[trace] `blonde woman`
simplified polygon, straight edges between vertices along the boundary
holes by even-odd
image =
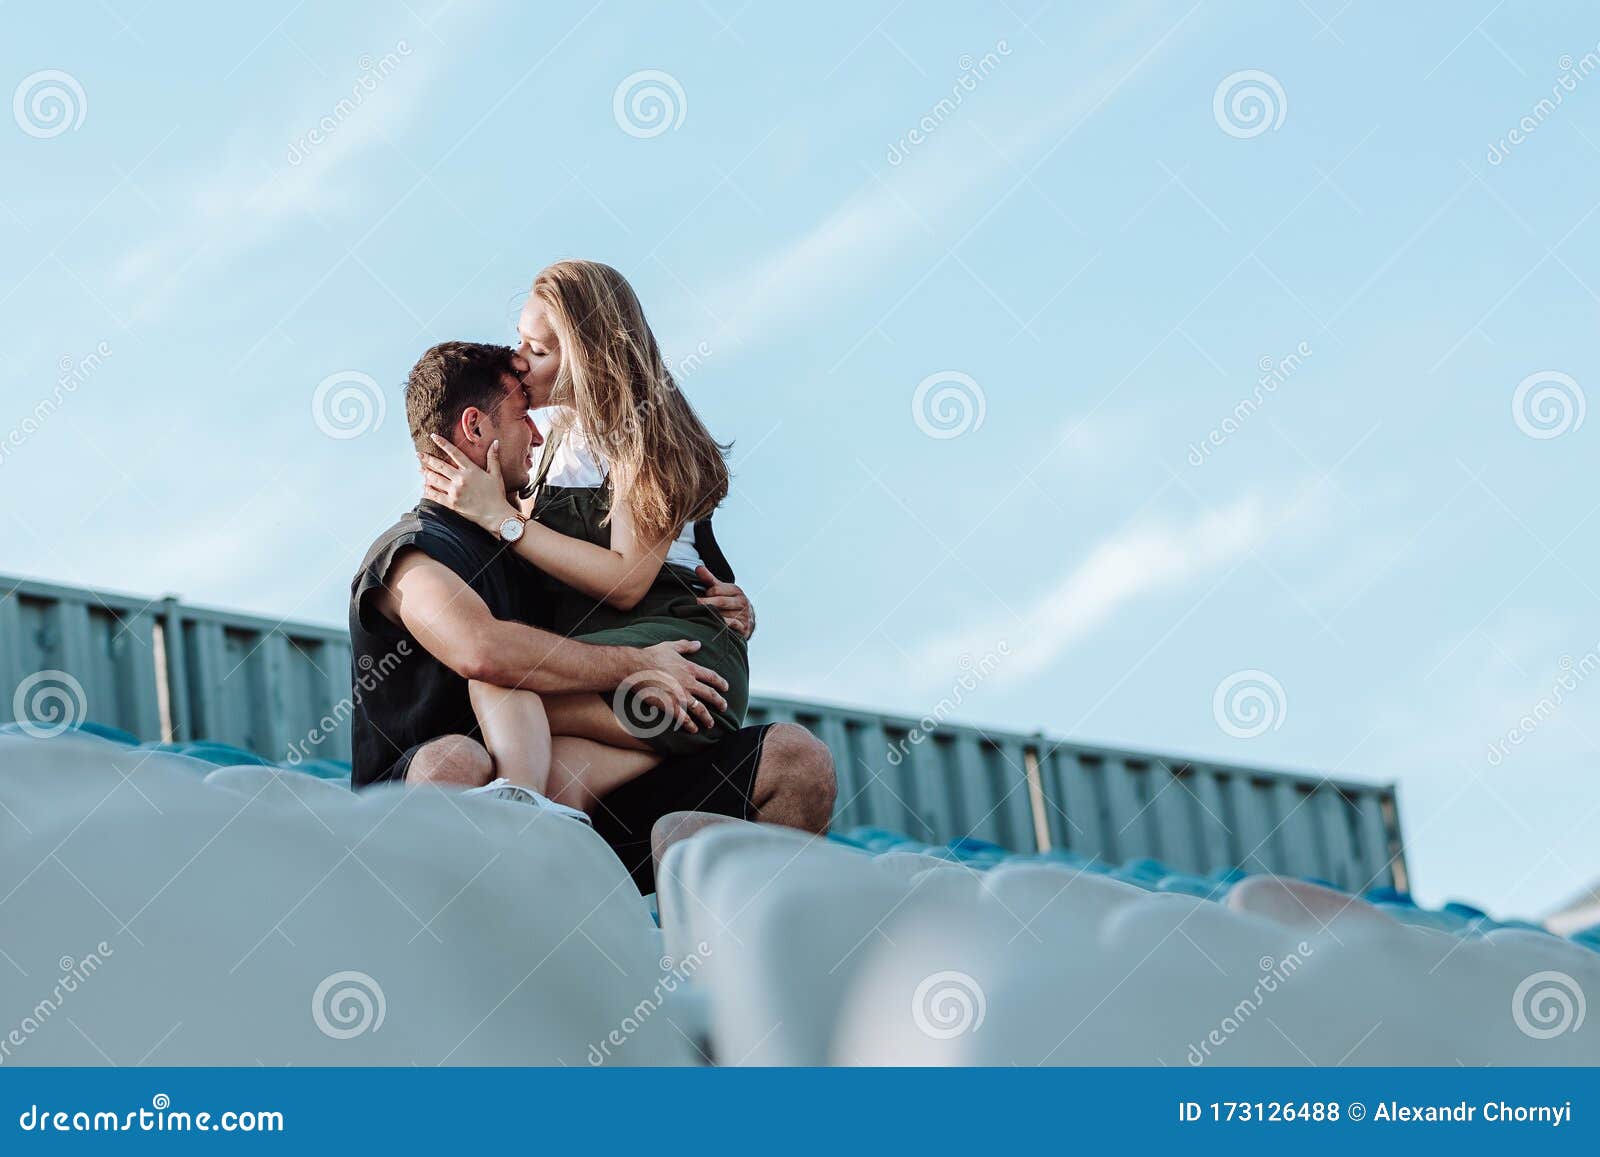
[[[574,260],[555,263],[538,274],[518,322],[519,354],[530,366],[525,382],[534,407],[551,406],[553,416],[539,465],[519,508],[508,501],[495,443],[484,471],[438,436],[440,455],[421,455],[426,496],[494,534],[549,578],[547,628],[587,643],[638,647],[685,638],[700,644],[693,660],[727,680],[726,703],[707,730],[686,714],[664,715],[648,683],[620,687],[615,695],[550,695],[474,685],[473,705],[497,774],[585,811],[602,795],[668,757],[699,751],[741,727],[748,700],[747,622],[728,625],[703,596],[711,581],[734,578],[711,532],[709,517],[729,491],[726,448],[714,440],[674,382],[632,287],[618,271],[600,263]],[[558,759],[554,776],[550,769],[550,735],[591,739],[613,750],[576,768]]]

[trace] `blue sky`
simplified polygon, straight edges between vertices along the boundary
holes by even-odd
[[[7,5],[0,74],[16,97],[0,138],[0,371],[11,435],[0,458],[0,570],[340,623],[350,575],[369,540],[416,496],[398,386],[420,350],[443,338],[505,339],[532,273],[563,255],[603,259],[627,272],[708,424],[735,445],[736,482],[718,528],[762,615],[752,659],[757,689],[923,714],[951,692],[967,661],[1001,657],[958,713],[970,721],[1399,783],[1411,865],[1421,895],[1474,897],[1503,913],[1541,912],[1599,876],[1600,592],[1592,463],[1600,420],[1580,421],[1600,369],[1594,339],[1600,272],[1600,20],[1576,2],[1517,12],[1483,1],[1408,11],[1373,2],[1123,4],[1097,15],[1075,6],[843,4],[799,18],[737,3],[556,5],[538,16],[510,3],[257,6],[201,19],[121,0],[92,5]],[[1240,671],[1269,697],[1265,731],[1213,700]],[[375,383],[344,437],[329,391]],[[22,420],[49,396],[60,403],[24,434]]]

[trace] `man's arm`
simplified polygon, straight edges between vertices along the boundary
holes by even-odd
[[[685,658],[700,645],[688,640],[642,648],[587,645],[519,623],[495,618],[480,596],[453,571],[421,551],[412,548],[397,555],[384,587],[373,593],[374,607],[389,620],[405,627],[428,652],[463,678],[542,693],[611,690],[628,679],[640,679],[669,699],[680,719],[687,715],[709,729],[713,724],[706,703],[725,710],[725,679]]]

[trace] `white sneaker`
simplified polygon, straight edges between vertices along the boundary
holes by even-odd
[[[580,810],[559,803],[533,790],[503,778],[499,778],[484,786],[464,791],[463,795],[482,796],[527,804],[582,823],[592,827],[592,822],[588,814]]]

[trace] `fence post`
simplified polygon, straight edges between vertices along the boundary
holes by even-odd
[[[162,737],[165,742],[183,742],[196,738],[192,729],[190,690],[188,671],[187,643],[182,609],[176,596],[168,595],[162,601],[161,619],[163,643],[161,651],[165,669],[157,674],[165,689],[168,718],[163,722],[167,734]]]

